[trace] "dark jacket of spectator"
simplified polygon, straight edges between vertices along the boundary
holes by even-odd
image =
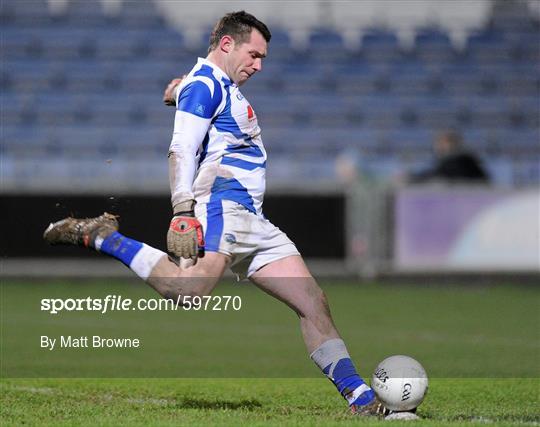
[[[457,182],[489,183],[489,176],[482,166],[481,162],[474,154],[467,152],[462,149],[462,140],[460,135],[454,132],[448,132],[441,135],[436,141],[434,146],[437,156],[437,160],[433,166],[424,170],[409,174],[409,182],[418,183],[433,181],[439,181],[456,183]]]

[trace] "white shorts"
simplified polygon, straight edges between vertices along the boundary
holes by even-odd
[[[262,216],[248,211],[244,206],[229,200],[223,200],[219,203],[205,204],[197,204],[195,208],[196,216],[203,226],[205,237],[205,250],[209,252],[216,252],[231,256],[231,270],[237,275],[239,279],[249,277],[262,267],[274,261],[293,255],[300,255],[296,247],[286,234]]]

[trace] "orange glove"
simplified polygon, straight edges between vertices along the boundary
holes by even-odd
[[[172,217],[167,235],[167,241],[168,251],[174,255],[181,258],[190,259],[196,263],[198,257],[203,257],[205,244],[202,227],[200,223],[192,212],[181,212]]]

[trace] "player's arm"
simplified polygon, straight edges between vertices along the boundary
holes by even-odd
[[[221,92],[215,93],[221,89],[210,87],[206,81],[195,80],[177,89],[176,109],[174,131],[169,150],[169,172],[171,192],[171,200],[173,208],[173,215],[167,236],[168,251],[176,256],[184,258],[189,258],[195,261],[204,248],[204,244],[202,228],[194,214],[195,200],[192,187],[197,168],[197,152],[206,136],[212,120],[221,102]]]

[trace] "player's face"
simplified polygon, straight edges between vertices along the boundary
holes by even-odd
[[[240,44],[236,44],[230,53],[229,60],[229,75],[234,82],[239,86],[246,82],[251,76],[262,69],[262,59],[267,55],[267,42],[259,31],[254,28],[251,33],[249,41]]]

